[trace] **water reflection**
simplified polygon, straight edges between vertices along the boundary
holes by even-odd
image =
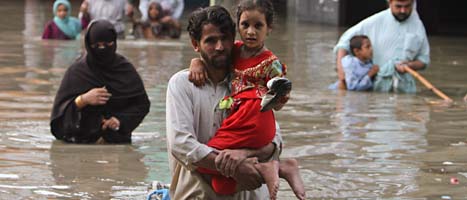
[[[142,161],[144,155],[134,149],[134,147],[126,145],[71,145],[56,141],[52,143],[50,151],[50,163],[49,167],[55,181],[55,185],[68,186],[70,189],[62,190],[53,190],[52,192],[58,193],[68,197],[84,199],[97,199],[126,198],[130,197],[143,199],[147,191],[147,187],[144,182],[148,171]]]
[[[427,111],[421,110],[414,110],[412,106],[408,107],[404,107],[400,105],[414,105],[418,98],[408,98],[400,100],[397,96],[390,96],[386,99],[376,98],[369,93],[357,93],[349,92],[344,95],[338,95],[336,110],[335,123],[339,128],[342,134],[342,140],[343,144],[354,144],[349,153],[345,152],[338,155],[340,158],[333,161],[332,166],[340,168],[345,167],[347,170],[346,176],[353,177],[354,181],[358,182],[364,180],[363,182],[370,185],[375,184],[372,192],[369,187],[365,187],[371,195],[380,196],[385,196],[389,194],[403,195],[416,189],[417,185],[414,179],[418,170],[418,166],[412,162],[408,162],[402,157],[409,157],[416,153],[423,152],[426,145],[424,134],[426,131],[425,124],[428,118]]]
[[[319,99],[311,98],[299,90],[286,113],[278,113],[282,121],[286,144],[285,157],[297,157],[303,166],[302,173],[308,183],[307,188],[313,197],[326,198],[367,198],[404,196],[418,189],[418,179],[419,163],[414,161],[417,155],[424,152],[427,147],[425,136],[426,132],[426,123],[430,120],[428,107],[421,105],[425,104],[422,99],[415,96],[405,95],[381,94],[358,92],[337,92],[331,91],[315,92]]]

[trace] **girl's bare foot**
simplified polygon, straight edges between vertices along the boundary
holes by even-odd
[[[275,200],[277,198],[277,194],[279,187],[279,177],[278,173],[279,169],[279,162],[274,160],[268,162],[255,164],[255,167],[259,172],[262,176],[268,188],[271,200]]]
[[[306,199],[306,193],[305,191],[303,182],[300,176],[298,165],[298,161],[294,159],[287,159],[281,161],[279,167],[279,177],[286,179],[298,199],[302,200]]]

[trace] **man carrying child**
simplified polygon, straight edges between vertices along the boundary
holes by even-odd
[[[374,53],[372,62],[380,67],[373,86],[373,91],[390,92],[388,91],[411,93],[416,92],[415,82],[412,76],[405,71],[406,67],[416,70],[424,69],[430,62],[430,50],[424,26],[415,10],[415,0],[389,0],[389,8],[365,19],[345,32],[340,39],[334,50],[337,55],[336,61],[339,80],[339,88],[346,89],[345,78],[345,72],[343,68],[342,58],[351,52],[349,43],[351,38],[356,35],[367,35],[373,45]]]

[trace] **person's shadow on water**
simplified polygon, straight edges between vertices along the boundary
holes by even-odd
[[[51,146],[50,153],[50,169],[57,185],[62,186],[62,189],[54,191],[66,197],[75,198],[107,199],[116,198],[144,199],[147,193],[147,187],[144,182],[149,172],[143,162],[144,154],[135,150],[135,147],[130,145],[84,145],[68,144],[61,141],[54,141]]]

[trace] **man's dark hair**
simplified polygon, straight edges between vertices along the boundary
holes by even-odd
[[[350,40],[350,45],[349,43],[351,53],[354,55],[355,55],[354,49],[361,49],[362,45],[364,40],[366,39],[370,40],[369,39],[366,35],[355,35],[357,36],[353,36]]]
[[[209,6],[211,7],[201,8],[193,12],[190,17],[188,23],[187,30],[190,36],[197,41],[201,41],[203,26],[208,24],[212,24],[218,27],[222,33],[227,34],[232,34],[233,37],[235,37],[235,24],[232,19],[228,11],[224,8],[220,6]]]
[[[268,27],[272,27],[274,16],[274,10],[272,2],[269,0],[244,0],[239,3],[239,4],[237,8],[237,23],[239,23],[241,15],[244,11],[257,10],[264,14],[265,16],[266,22]]]

